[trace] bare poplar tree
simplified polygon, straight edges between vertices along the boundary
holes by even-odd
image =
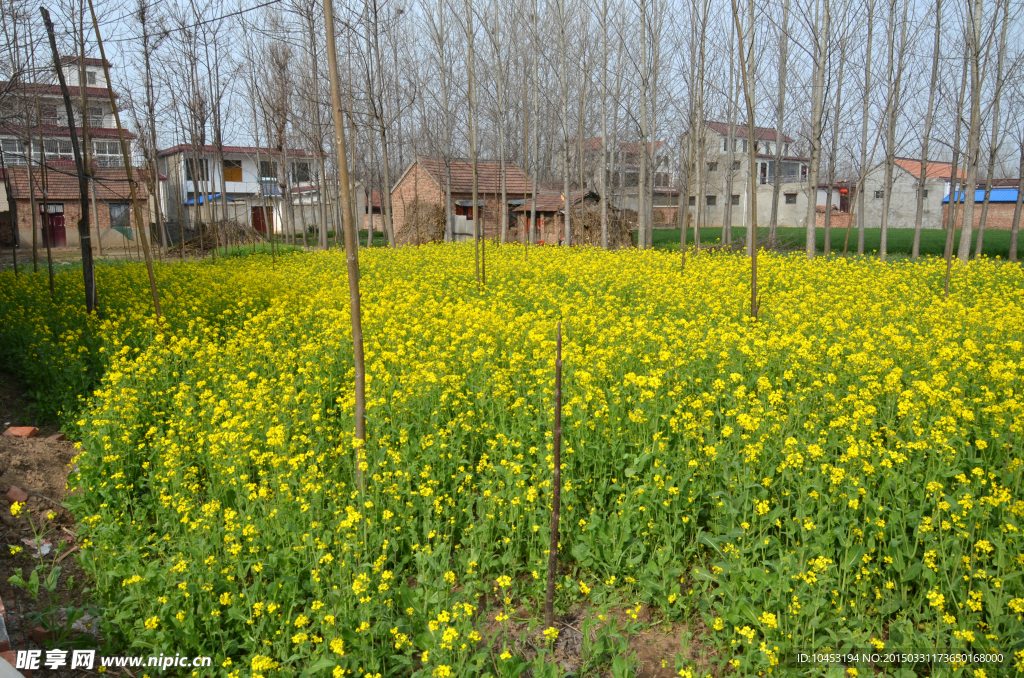
[[[822,0],[822,5],[814,1],[810,32],[814,40],[813,54],[814,58],[813,81],[811,96],[811,111],[810,160],[807,174],[808,186],[808,201],[805,227],[806,233],[805,250],[808,259],[813,259],[816,252],[816,212],[818,175],[821,157],[821,139],[826,67],[830,37],[831,8],[829,0]]]
[[[978,234],[975,249],[975,257],[980,259],[983,249],[983,242],[991,194],[993,177],[998,153],[1001,145],[1000,128],[1000,105],[1004,84],[1004,65],[1006,53],[1007,31],[1010,23],[1009,16],[1009,0],[1002,3],[1003,15],[1002,26],[1000,35],[997,58],[995,89],[991,107],[991,138],[983,203],[978,228]],[[999,8],[997,3],[996,12],[996,18],[998,21]]]
[[[922,141],[920,168],[916,200],[915,223],[912,250],[912,257],[915,261],[919,257],[921,234],[923,223],[924,199],[924,187],[927,173],[930,139],[932,131],[935,97],[938,80],[940,58],[942,14],[942,0],[935,0],[935,29],[932,54],[932,62],[927,109],[925,117]]]
[[[781,193],[781,167],[782,159],[785,111],[787,87],[787,78],[789,70],[788,57],[790,0],[783,0],[781,24],[778,32],[779,52],[778,77],[778,92],[776,104],[776,142],[774,160],[776,170],[773,175],[773,186],[771,212],[769,224],[769,246],[773,247],[776,243],[778,222],[778,206]]]

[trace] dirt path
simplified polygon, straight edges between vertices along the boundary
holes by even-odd
[[[0,595],[5,609],[6,625],[12,650],[47,649],[47,629],[52,638],[55,629],[65,627],[69,608],[85,608],[90,616],[77,624],[76,633],[97,630],[99,625],[90,618],[99,613],[88,608],[82,590],[87,581],[75,557],[78,548],[74,517],[63,505],[67,478],[76,450],[71,442],[46,438],[58,432],[55,425],[40,426],[35,417],[35,408],[18,382],[10,374],[0,373],[0,433],[12,426],[38,426],[40,434],[32,439],[0,435]],[[9,578],[19,573],[26,578],[40,564],[40,576],[61,567],[52,593],[41,587],[35,600],[26,589],[10,583]],[[52,670],[42,669],[39,673],[56,678],[99,674],[95,671],[62,669]],[[49,643],[56,649],[72,649],[71,640],[58,638]],[[11,515],[11,503],[20,496],[24,499],[19,515]]]

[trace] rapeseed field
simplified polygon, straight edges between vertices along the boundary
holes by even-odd
[[[551,492],[555,325],[562,320],[564,376],[561,539],[556,608],[603,620],[609,611],[651,607],[657,620],[686,623],[710,656],[704,666],[669,657],[679,675],[824,675],[836,667],[796,665],[799,653],[862,650],[1002,652],[1002,665],[922,665],[893,675],[1013,675],[1024,666],[1024,500],[1020,488],[1024,462],[1024,273],[1015,265],[986,260],[955,268],[949,298],[943,298],[944,261],[905,263],[761,255],[761,318],[749,319],[749,259],[735,254],[690,254],[682,274],[678,253],[623,251],[499,248],[488,250],[487,288],[476,291],[470,245],[442,245],[360,253],[368,397],[366,446],[353,440],[353,368],[344,257],[339,253],[242,258],[157,266],[166,317],[158,324],[151,316],[144,268],[128,265],[100,267],[101,318],[84,316],[80,279],[62,273],[53,304],[44,277],[0,275],[2,360],[41,392],[83,394],[60,401],[60,414],[81,444],[69,502],[80,522],[81,562],[91,575],[109,635],[132,647],[213,655],[219,676],[514,676],[527,668],[517,639],[494,628],[540,613],[547,573]]]

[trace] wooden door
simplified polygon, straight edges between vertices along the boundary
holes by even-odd
[[[271,232],[273,231],[273,213],[272,209],[260,206],[251,208],[252,220],[253,228],[264,235],[268,234],[268,225]]]

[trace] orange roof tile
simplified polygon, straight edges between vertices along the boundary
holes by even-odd
[[[493,160],[479,160],[477,164],[478,193],[501,194],[501,163]],[[450,164],[451,168],[451,193],[472,193],[472,162],[467,160],[452,160]],[[505,163],[505,175],[506,193],[511,194],[532,194],[531,184],[524,170],[514,163]],[[439,158],[418,158],[417,162],[426,170],[442,189],[445,185],[445,162]]]
[[[929,161],[926,165],[925,178],[949,178],[951,173],[951,162]],[[894,163],[916,177],[920,177],[921,159],[905,158],[896,158]],[[964,174],[962,168],[958,167],[956,174],[957,178],[964,178]]]

